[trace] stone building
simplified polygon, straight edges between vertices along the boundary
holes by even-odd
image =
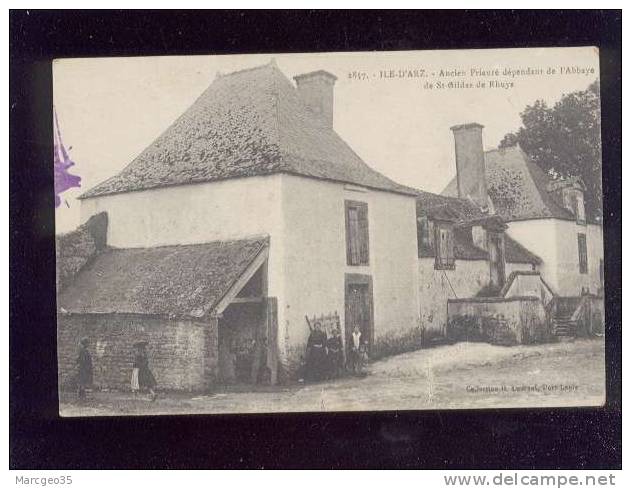
[[[214,380],[233,381],[248,368],[235,365],[258,365],[262,354],[272,383],[280,376],[293,374],[300,364],[310,329],[304,318],[337,312],[345,343],[355,323],[361,327],[372,356],[392,351],[392,347],[419,336],[418,271],[415,192],[371,169],[337,134],[332,127],[334,75],[323,71],[300,75],[292,84],[273,63],[218,77],[183,115],[120,173],[81,195],[82,221],[103,213],[107,214],[106,250],[87,263],[60,293],[59,340],[61,375],[72,364],[71,349],[82,336],[90,337],[96,356],[96,382],[108,387],[124,387],[129,369],[129,346],[138,339],[147,340],[151,365],[155,366],[159,383],[164,373],[168,387],[201,390]],[[239,287],[251,288],[250,279],[258,280],[257,293],[240,293]],[[103,359],[114,359],[118,374],[105,373],[110,367]],[[262,246],[255,258],[244,252]],[[167,376],[175,363],[179,373]],[[249,347],[251,359],[242,359]]]
[[[475,123],[452,127],[455,139],[457,175],[443,191],[443,195],[469,199],[501,217],[508,227],[506,233],[541,258],[540,272],[555,293],[562,296],[577,296],[585,292],[600,294],[603,284],[603,237],[601,224],[592,218],[586,217],[583,194],[585,189],[579,178],[554,180],[530,159],[519,146],[483,151],[482,134],[483,125]]]
[[[333,127],[335,76],[322,70],[297,76],[292,84],[273,63],[216,77],[211,85],[173,124],[122,171],[81,195],[82,226],[57,240],[59,384],[63,386],[72,374],[78,340],[87,336],[94,359],[96,386],[123,390],[129,386],[133,343],[146,340],[150,362],[161,388],[204,392],[216,382],[277,382],[295,375],[301,363],[310,329],[305,317],[338,317],[345,349],[354,325],[359,325],[372,358],[418,348],[426,335],[445,335],[452,308],[460,314],[511,315],[512,342],[540,339],[542,304],[548,302],[548,287],[538,271],[548,275],[556,294],[569,288],[569,264],[561,265],[563,235],[570,225],[586,229],[590,275],[594,267],[595,229],[555,203],[554,216],[539,217],[525,212],[524,190],[536,184],[520,184],[504,203],[493,154],[482,152],[481,125],[456,127],[457,198],[435,195],[398,184],[371,168],[338,136]],[[580,181],[567,186],[549,182],[549,195],[536,201],[551,206],[559,194],[576,206],[581,194]],[[538,240],[547,229],[536,230],[540,222],[552,222],[553,254],[521,229],[524,222],[534,222]],[[510,157],[512,176],[538,173],[533,169],[519,170],[519,158]]]
[[[420,191],[417,198],[417,214],[420,318],[426,339],[445,336],[448,319],[447,304],[449,300],[479,297],[503,297],[502,290],[517,272],[535,273],[542,263],[541,259],[522,246],[504,232],[507,227],[499,216],[486,212],[470,200],[448,197]]]

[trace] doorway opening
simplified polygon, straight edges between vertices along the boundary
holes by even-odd
[[[357,274],[346,274],[345,279],[345,339],[347,355],[353,345],[353,339],[352,334],[355,326],[358,326],[361,333],[360,342],[366,344],[369,354],[372,352],[374,340],[374,312],[372,278],[370,275]]]

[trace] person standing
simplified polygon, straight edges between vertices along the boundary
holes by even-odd
[[[325,377],[327,368],[327,346],[326,348],[327,338],[326,333],[322,331],[321,322],[316,322],[309,336],[307,344],[306,367],[305,377],[308,380],[316,381],[321,380]]]
[[[155,401],[156,397],[155,388],[157,383],[155,378],[149,367],[146,349],[147,342],[139,342],[134,344],[135,350],[131,383],[133,391],[135,395],[142,390],[148,390],[151,396],[151,400]]]
[[[362,334],[358,325],[356,324],[353,329],[351,336],[351,369],[354,374],[359,374],[361,371],[362,358],[361,345]]]
[[[89,342],[89,338],[83,338],[80,342],[78,354],[76,362],[78,367],[77,386],[77,393],[78,399],[83,400],[86,398],[86,389],[92,385],[93,381],[93,368],[91,355],[88,349]]]
[[[336,328],[333,332],[332,336],[327,340],[328,359],[329,369],[329,378],[335,378],[339,376],[343,366],[342,342],[340,330]]]

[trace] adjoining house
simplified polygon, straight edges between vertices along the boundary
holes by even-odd
[[[562,296],[578,296],[583,293],[601,294],[603,285],[603,239],[601,223],[586,217],[583,194],[585,187],[579,178],[555,180],[531,160],[518,145],[513,147],[484,151],[482,139],[482,125],[473,123],[452,127],[455,139],[457,176],[443,189],[442,195],[469,199],[501,217],[507,225],[506,233],[541,258],[540,272],[555,293]]]
[[[602,332],[604,321],[603,280],[603,251],[602,228],[599,222],[586,218],[583,195],[585,188],[580,178],[554,179],[538,167],[518,146],[488,151],[483,151],[482,124],[470,123],[452,127],[455,141],[456,175],[441,194],[469,201],[488,214],[498,216],[506,225],[505,238],[533,252],[539,259],[535,273],[528,274],[515,269],[498,295],[503,298],[522,296],[540,299],[540,304],[523,304],[512,313],[521,328],[513,328],[513,339],[520,342],[545,336],[536,331],[537,327],[522,328],[526,323],[540,322],[544,313],[550,334],[557,336],[571,336],[582,333]],[[449,299],[449,317],[476,318],[478,330],[483,326],[478,319],[486,316],[496,319],[498,308],[507,306],[498,300],[465,301]],[[532,320],[523,320],[527,314]]]
[[[334,75],[322,70],[295,77],[294,86],[274,63],[217,77],[211,85],[172,125],[121,172],[81,195],[82,226],[58,239],[58,343],[60,386],[72,373],[77,342],[86,336],[94,353],[95,383],[102,388],[127,389],[131,372],[132,344],[146,340],[151,365],[162,388],[202,391],[217,382],[277,382],[297,374],[310,330],[306,317],[338,317],[345,349],[354,326],[359,325],[372,358],[420,347],[424,338],[443,334],[454,317],[480,317],[494,340],[510,342],[540,341],[547,331],[546,310],[554,293],[538,273],[553,271],[560,261],[548,263],[549,253],[532,239],[521,240],[519,223],[501,211],[499,186],[488,186],[498,202],[488,199],[480,125],[455,128],[459,198],[434,195],[396,183],[368,166],[333,130]],[[568,230],[553,217],[556,241]],[[554,272],[550,279],[555,288],[567,280]],[[552,186],[550,191],[570,195],[566,189]],[[570,187],[578,202],[580,184]],[[548,227],[533,230],[541,240]]]
[[[60,305],[58,335],[60,382],[67,382],[72,371],[77,338],[87,337],[92,342],[96,381],[101,387],[121,387],[129,384],[134,343],[147,340],[152,350],[152,366],[162,388],[182,390],[202,390],[228,374],[233,381],[236,372],[220,369],[226,363],[230,347],[254,346],[248,372],[237,372],[250,380],[253,372],[275,364],[274,350],[262,348],[262,338],[269,337],[276,303],[265,295],[265,277],[269,243],[266,237],[199,244],[120,249],[110,247],[98,250],[92,244],[107,230],[107,215],[102,213],[92,217],[76,231],[62,237],[65,242],[57,249],[65,250],[72,240],[75,256],[58,256],[59,268],[69,270],[62,278],[70,283],[61,287],[58,297]],[[80,273],[72,272],[80,264]],[[75,259],[81,256],[82,264]]]
[[[478,297],[502,297],[502,289],[516,272],[534,273],[542,263],[540,258],[529,251],[505,233],[507,227],[499,216],[487,212],[470,200],[448,197],[420,191],[417,197],[417,217],[419,269],[419,295],[421,323],[426,340],[447,335],[448,313],[448,300]]]

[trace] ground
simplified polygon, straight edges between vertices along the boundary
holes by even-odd
[[[541,345],[504,347],[478,343],[461,343],[420,350],[383,359],[367,365],[365,378],[350,377],[314,384],[251,388],[219,388],[211,394],[160,393],[156,401],[152,403],[146,395],[135,399],[129,392],[92,392],[87,400],[80,404],[72,393],[61,393],[60,408],[61,416],[274,412],[288,412],[362,410],[396,410],[571,406],[603,405],[605,398],[605,371],[604,340],[599,338]]]

